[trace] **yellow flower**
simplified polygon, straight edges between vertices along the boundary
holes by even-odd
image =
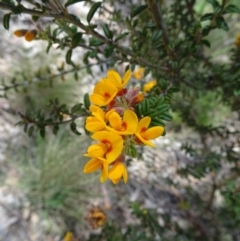
[[[154,139],[162,135],[164,131],[164,128],[160,126],[157,126],[149,128],[148,127],[151,121],[151,118],[147,116],[143,118],[139,121],[137,129],[135,134],[138,139],[143,143],[150,146],[155,147],[155,145],[151,142],[148,140]]]
[[[64,240],[65,241],[73,241],[74,239],[73,233],[68,231],[65,235]]]
[[[97,83],[93,91],[93,94],[90,95],[90,101],[94,104],[100,106],[105,106],[111,102],[113,100],[117,93],[117,88],[112,84],[108,82],[102,81],[101,81]]]
[[[87,130],[91,132],[95,132],[100,131],[105,129],[106,124],[98,119],[97,117],[93,116],[89,116],[88,118],[87,116],[86,123],[85,127],[86,129]]]
[[[93,145],[88,148],[88,153],[83,155],[85,156],[105,158],[108,162],[109,164],[116,160],[121,153],[123,148],[123,140],[121,136],[116,133],[111,132],[107,131],[100,131],[93,134],[92,137],[94,140],[98,140],[100,143]]]
[[[126,167],[122,162],[118,162],[114,163],[114,164],[110,170],[108,174],[108,178],[111,179],[114,184],[117,184],[120,180],[122,176],[125,184],[126,182],[127,184],[128,179],[128,175]]]
[[[86,125],[85,126],[86,130],[90,131],[91,132],[95,132],[99,131],[104,130],[106,125],[105,120],[105,116],[104,112],[100,107],[96,106],[90,106],[89,110],[91,111],[93,116],[91,116],[87,117],[86,121]]]
[[[238,47],[240,47],[240,34],[238,34],[235,40],[234,44]]]
[[[138,79],[139,80],[143,78],[145,69],[141,67],[139,68],[135,71],[133,75],[135,79]]]
[[[143,89],[143,93],[149,92],[156,84],[157,86],[157,81],[156,80],[152,80],[148,82],[149,83],[144,84]]]
[[[101,169],[100,182],[105,182],[108,176],[108,163],[106,159],[99,157],[97,158],[93,158],[89,161],[88,161],[84,167],[84,173],[91,173],[97,171],[99,169]]]
[[[107,73],[107,78],[104,79],[104,82],[110,83],[109,82],[112,84],[119,90],[123,89],[126,85],[131,77],[131,71],[129,70],[127,70],[123,77],[123,80],[120,76],[115,70],[109,70]]]
[[[121,119],[120,115],[116,112],[112,112],[109,116],[109,122],[111,127],[106,127],[107,130],[117,133],[121,135],[125,135],[134,134],[136,130],[138,123],[138,118],[136,114],[131,110],[125,110],[123,115],[123,119]]]

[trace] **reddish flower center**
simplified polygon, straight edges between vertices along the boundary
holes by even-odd
[[[108,153],[112,151],[112,145],[110,141],[106,140],[102,140],[101,142],[106,145],[107,149],[106,153]]]
[[[104,94],[105,99],[106,98],[110,98],[110,94],[106,92]]]
[[[122,123],[122,130],[126,130],[127,128],[127,124],[124,120]]]

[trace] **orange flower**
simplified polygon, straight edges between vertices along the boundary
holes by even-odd
[[[24,37],[25,37],[25,40],[29,42],[33,40],[36,36],[37,34],[37,30],[31,30],[27,31],[27,32]]]
[[[15,30],[14,33],[14,35],[18,37],[22,37],[26,34],[28,30],[26,29],[18,29],[20,30]]]
[[[147,117],[142,118],[139,122],[138,125],[135,135],[141,142],[145,144],[150,146],[155,147],[155,146],[152,142],[148,141],[156,138],[162,135],[164,131],[164,128],[160,126],[157,126],[149,128],[148,127],[151,121],[151,118],[147,116]]]

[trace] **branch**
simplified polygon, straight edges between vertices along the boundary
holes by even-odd
[[[85,31],[86,33],[95,37],[106,44],[115,48],[120,52],[126,55],[131,57],[140,65],[146,66],[161,71],[168,72],[169,68],[164,67],[160,67],[159,65],[146,61],[144,58],[140,57],[137,56],[134,52],[119,45],[117,43],[110,40],[106,38],[102,35],[97,32],[89,26],[82,23],[79,19],[72,15],[60,13],[55,13],[45,12],[29,9],[22,6],[21,13],[24,14],[28,14],[37,16],[42,17],[49,17],[57,19],[62,19],[67,21],[75,25]],[[16,7],[12,5],[4,3],[0,3],[0,7],[1,9],[10,10],[14,15],[15,13]]]
[[[98,65],[100,64],[109,62],[110,60],[106,61],[100,62],[92,64],[91,64],[77,68],[74,68],[70,70],[62,71],[61,73],[53,75],[46,76],[41,78],[35,78],[30,81],[26,81],[26,80],[20,83],[17,83],[13,85],[9,86],[5,86],[2,88],[0,88],[0,91],[4,91],[15,88],[23,86],[28,86],[30,84],[42,81],[46,81],[52,79],[56,79],[54,78],[60,77],[67,74],[77,71],[87,68],[91,67],[92,66]]]
[[[176,54],[168,47],[169,43],[169,39],[166,26],[164,21],[160,4],[159,5],[158,1],[152,0],[147,0],[149,9],[151,11],[153,18],[154,21],[156,25],[159,30],[162,30],[162,38],[166,49],[169,56],[174,58],[175,60],[176,58]]]

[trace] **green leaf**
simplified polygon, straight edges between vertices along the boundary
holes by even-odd
[[[159,40],[160,36],[161,38],[162,32],[161,30],[155,30],[153,33],[151,38],[152,42],[156,42],[155,41]]]
[[[89,45],[92,46],[99,46],[104,44],[105,43],[93,37],[89,39]]]
[[[66,63],[68,64],[72,64],[71,58],[72,54],[72,49],[70,49],[67,51],[66,58]]]
[[[202,44],[209,48],[211,47],[211,43],[207,40],[206,39],[202,39],[200,42],[200,44]]]
[[[52,133],[56,135],[59,130],[59,125],[55,124],[57,125],[54,125],[52,131],[54,132]]]
[[[230,30],[229,29],[229,28],[223,17],[220,16],[216,18],[216,25],[217,27],[226,31]]]
[[[3,26],[7,31],[9,29],[10,25],[10,23],[11,13],[7,13],[9,14],[5,14],[3,17]]]
[[[91,105],[89,95],[88,93],[85,93],[84,98],[84,106],[88,111],[90,106]]]
[[[77,127],[75,122],[71,122],[70,127],[70,128],[73,133],[77,135],[81,135],[81,133],[77,131]]]
[[[103,26],[103,30],[106,37],[110,39],[114,38],[113,37],[113,33],[109,28],[107,24],[104,24]]]
[[[224,14],[231,13],[239,13],[240,15],[240,8],[239,8],[235,5],[230,4],[230,5],[227,6],[224,10]]]
[[[142,12],[146,9],[148,5],[146,3],[145,5],[141,5],[136,7],[137,8],[134,8],[130,14],[130,17],[133,18]]]
[[[72,39],[72,48],[73,48],[77,47],[80,42],[81,42],[82,38],[82,34],[83,33],[79,32],[75,34],[74,35]]]
[[[85,1],[87,0],[68,0],[66,4],[65,3],[65,7],[67,7],[71,5],[79,2]]]
[[[209,33],[211,29],[211,27],[212,26],[209,25],[205,26],[202,30],[202,34],[203,36],[207,36]]]
[[[45,138],[45,133],[46,135],[45,131],[45,127],[44,127],[40,129],[40,136],[43,138]]]
[[[34,23],[35,22],[39,19],[39,16],[32,15],[32,19]]]
[[[220,6],[217,0],[207,0],[208,2],[212,4],[214,8]]]
[[[82,107],[83,105],[84,104],[80,103],[75,105],[71,108],[71,113],[73,114],[77,112],[82,111]]]
[[[103,3],[101,2],[96,2],[96,4],[95,2],[89,11],[87,15],[87,20],[89,24],[91,20],[95,13],[101,5]]]
[[[206,13],[208,14],[204,14],[201,18],[200,21],[212,20],[211,19],[213,18],[213,14],[211,13]]]
[[[171,121],[172,120],[172,116],[170,114],[166,113],[164,115],[163,113],[160,117],[159,115],[159,118],[166,121]]]
[[[34,126],[31,126],[28,130],[28,136],[31,137],[33,133],[34,129]]]
[[[111,46],[107,46],[104,50],[104,52],[103,52],[105,57],[107,58],[111,56],[113,54],[114,48],[114,47],[110,45]]]
[[[115,39],[115,43],[116,42],[121,39],[125,38],[125,37],[130,33],[126,32],[121,34]]]
[[[2,0],[3,3],[6,3],[11,5],[15,5],[14,1],[12,0]]]

